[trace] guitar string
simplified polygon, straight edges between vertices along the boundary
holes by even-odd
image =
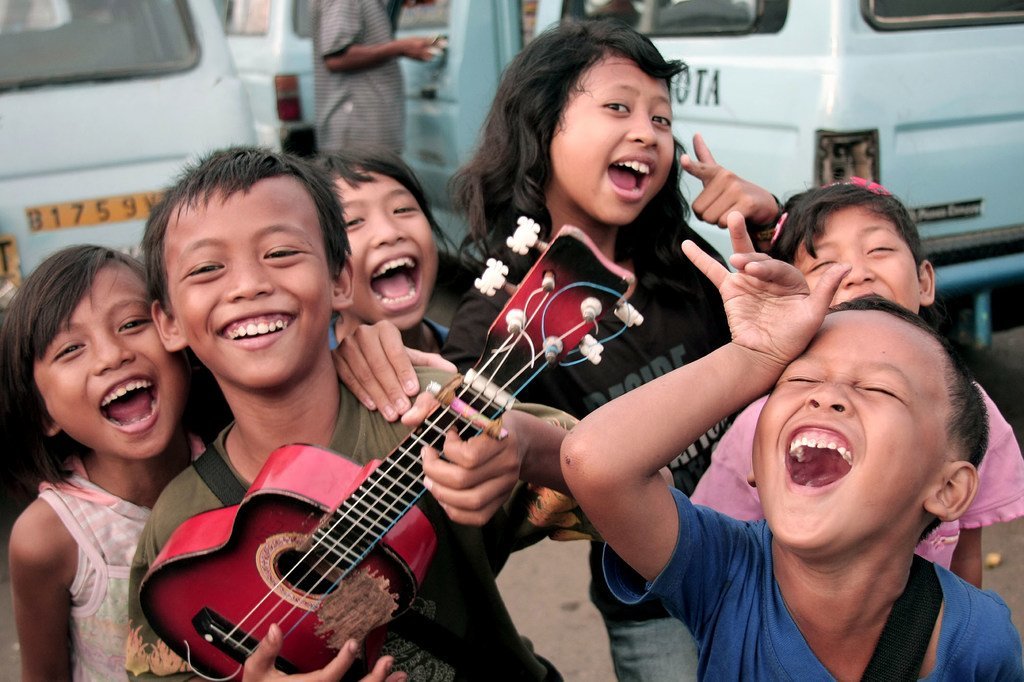
[[[349,565],[341,576],[334,580],[326,592],[317,599],[317,604],[314,609],[319,608],[323,601],[352,570],[372,551],[391,528],[418,500],[426,490],[415,493],[408,488],[409,484],[402,481],[402,476],[411,476],[416,483],[422,472],[416,473],[407,468],[400,468],[401,460],[384,460],[368,477],[378,474],[377,478],[387,479],[391,483],[384,491],[404,505],[395,518],[386,528],[374,528],[375,522],[371,521],[368,528],[359,523],[367,518],[366,512],[362,512],[346,530],[346,534],[352,530],[363,531],[363,535],[354,542],[348,542],[349,546],[357,545],[359,541],[364,541],[368,534],[373,534],[373,540],[363,554],[350,561]],[[617,297],[621,296],[620,292],[592,283],[575,283],[555,294],[547,301],[541,301],[524,328],[528,328],[532,323],[532,319],[538,314],[545,312],[559,295],[568,289],[578,286],[589,286],[606,292]],[[432,429],[436,431],[439,437],[443,437],[449,427],[461,420],[464,424],[459,432],[460,436],[476,425],[453,416],[448,425],[441,429],[436,426],[443,416],[452,414],[447,410],[441,412],[433,422],[424,425],[423,432],[428,432]],[[343,537],[332,540],[333,546],[328,548],[328,552],[332,552],[338,557],[326,572],[337,570],[339,565],[346,560],[347,556],[337,551],[339,546],[345,541]],[[531,347],[531,355],[535,363],[539,358],[539,354],[535,354],[532,345],[532,338],[527,334],[520,332],[520,334],[508,337],[503,346],[511,343],[513,348],[517,337],[526,339]],[[317,582],[325,582],[331,579],[317,570],[317,565],[323,562],[325,558],[321,557],[317,561],[300,580],[309,577],[311,573],[321,574]],[[227,634],[226,639],[230,639],[255,610],[272,594],[273,589],[254,608],[248,615]],[[318,545],[323,546],[327,545],[328,531],[324,531],[320,534],[324,537],[316,543],[295,566],[303,565],[304,561]],[[544,290],[536,288],[528,297],[523,309],[528,308],[530,300]],[[279,601],[272,609],[265,614],[256,627],[262,625],[280,603]],[[483,395],[478,395],[477,398],[487,398],[485,410],[493,405],[494,399]],[[562,341],[582,325],[577,325],[559,337]],[[502,390],[506,389],[525,369],[523,369],[502,386]],[[355,498],[349,506],[357,511],[358,503],[366,501],[361,498]],[[308,610],[287,632],[291,633],[297,627],[309,612]],[[498,350],[490,360],[485,361],[481,374],[488,364],[501,356]],[[471,389],[467,386],[461,386],[459,397],[464,397]],[[293,604],[286,614],[282,617],[282,621],[298,608],[298,605]],[[420,444],[424,442],[420,435],[415,435],[413,439],[414,443]],[[547,363],[540,363],[538,370],[530,379],[531,380],[545,367]],[[395,502],[388,502],[388,511],[396,511]],[[275,587],[280,587],[290,575],[285,574]],[[334,523],[334,528],[346,518],[341,515]],[[393,489],[401,484],[405,489],[396,494]],[[379,501],[378,497],[376,509],[371,507],[369,511],[374,511],[380,514]],[[361,485],[357,492],[362,492],[364,497],[369,494],[369,490],[363,490]],[[413,493],[413,500],[404,500],[402,496]],[[499,369],[504,362],[511,354],[510,350],[504,357],[499,365]],[[392,475],[394,470],[398,468],[402,469],[397,478]],[[239,641],[237,644],[242,648],[247,648]],[[543,328],[543,321],[546,316],[542,314],[542,330]],[[390,463],[391,465],[382,471],[385,465]],[[318,529],[314,534],[320,533],[322,529]],[[349,550],[345,550],[345,554],[351,554]],[[412,446],[404,452],[410,452]],[[524,388],[529,381],[523,383]],[[346,503],[353,498],[347,498]],[[594,325],[596,330],[597,326],[595,321]],[[614,338],[616,334],[608,338]],[[414,461],[418,463],[418,459]]]
[[[285,582],[291,578],[291,574],[295,569],[294,567],[281,577],[277,582],[250,610],[224,637],[227,642],[243,649],[248,648],[240,641],[232,641],[235,635],[253,616],[256,611],[269,599],[276,594],[277,590],[283,586]],[[369,550],[365,554],[352,562],[349,568],[345,570],[343,575],[337,580],[335,580],[329,591],[322,596],[317,602],[316,609],[321,604],[323,600],[337,584],[347,576],[350,572],[362,559]],[[271,606],[263,615],[254,625],[252,629],[257,629],[263,625],[267,619],[273,616],[275,610],[283,603],[279,602],[275,602]],[[437,423],[446,415],[451,416],[450,412],[446,410],[438,412],[438,418],[431,423],[425,425],[425,430],[432,428],[436,428]],[[305,574],[299,578],[299,582],[310,577],[315,572],[317,572],[317,564],[322,560],[319,560],[308,568]],[[317,547],[315,543],[295,565],[297,567],[303,565],[308,558],[312,555]],[[284,621],[287,617],[293,613],[298,606],[293,603],[285,614],[280,617],[279,623]],[[305,614],[287,631],[286,636],[291,633],[305,617]],[[456,423],[457,419],[453,417],[450,422],[441,433],[443,434],[452,424]],[[343,557],[339,557],[339,560],[334,563],[329,570],[335,570]],[[413,434],[414,443],[422,443],[422,439],[418,436]],[[470,389],[466,387],[460,392],[460,397],[464,397]],[[344,520],[344,516],[334,522],[334,528]],[[348,506],[354,506],[361,498],[357,498]],[[506,357],[511,354],[511,350],[515,345],[509,347],[509,351],[505,353]],[[361,486],[356,492],[363,492],[364,496],[369,491],[362,491]],[[408,507],[412,506],[422,493],[419,494]],[[495,358],[491,357],[493,359],[485,361],[484,368]],[[463,428],[460,434],[469,429],[469,424]],[[351,497],[342,502],[347,505]],[[337,544],[345,540],[342,538],[335,543]],[[508,382],[506,382],[506,386],[513,381],[515,377]],[[537,314],[541,312],[540,305],[537,310]],[[381,466],[388,462],[388,459],[383,461]],[[393,462],[389,469],[395,468]],[[506,340],[505,344],[508,344],[511,338]],[[322,577],[319,582],[327,579]],[[380,466],[374,471],[380,471]],[[533,296],[536,290],[529,295]],[[521,331],[520,336],[524,335]],[[482,368],[481,372],[485,371]],[[248,652],[251,654],[251,650]]]
[[[367,534],[371,532],[374,533],[373,537],[374,541],[367,548],[362,555],[351,561],[349,567],[345,570],[343,575],[334,580],[328,590],[317,601],[317,606],[314,607],[314,611],[322,602],[353,569],[358,566],[360,562],[364,559],[367,554],[374,549],[379,541],[390,529],[390,524],[387,528],[381,529],[367,528],[356,522],[345,531],[348,532],[351,530],[363,530],[363,536],[358,540],[364,540]],[[443,429],[438,429],[437,424],[444,415],[451,413],[446,411],[440,413],[439,417],[424,430],[434,429],[442,436],[450,426],[460,420],[454,417],[449,424]],[[398,516],[399,519],[421,496],[426,490],[421,490],[418,494],[414,494],[413,499],[407,503]],[[257,625],[257,627],[266,621],[273,613],[277,606],[284,605],[279,602],[272,605],[272,608],[264,616]],[[242,622],[232,629],[225,638],[230,641],[233,634],[237,631],[252,612],[252,610]],[[286,635],[294,631],[294,630],[311,611],[305,610],[303,616],[291,627]],[[329,571],[335,570],[338,566],[346,557],[339,554],[338,558],[328,570]],[[581,323],[563,334],[560,338],[563,339],[577,330],[584,323]],[[288,611],[282,618],[282,620],[299,608],[298,605],[293,604]],[[388,476],[392,488],[402,482],[392,477]],[[475,425],[469,423],[465,423],[460,433],[464,433]],[[402,500],[401,495],[396,495],[391,488],[384,491],[392,494],[392,496],[399,500]],[[304,577],[308,577],[310,573],[314,572],[319,573],[316,569],[316,564],[313,565]],[[401,473],[407,475],[413,474],[414,479],[419,477],[407,469],[403,469]],[[324,582],[330,579],[320,573],[318,582]],[[390,471],[399,467],[398,460],[395,460],[396,463],[389,467]],[[422,438],[418,435],[413,439],[421,444],[423,442]],[[542,370],[546,367],[546,363],[540,363],[538,372]],[[240,648],[245,649],[246,647],[240,642],[234,643]],[[464,395],[468,392],[469,388],[465,387],[460,395]],[[507,388],[507,384],[514,382],[514,377],[501,388]],[[357,498],[352,506],[355,507],[361,499]],[[343,516],[335,522],[335,526],[343,520]],[[343,539],[339,539],[334,542],[336,547]],[[261,603],[272,595],[268,593],[261,602]],[[406,489],[401,494],[406,494],[413,491]],[[389,472],[384,470],[381,477],[386,476]],[[380,472],[380,466],[375,471],[370,474]],[[323,559],[322,556],[316,563],[322,563]],[[285,581],[282,579],[277,586],[278,587]],[[379,508],[375,510],[371,507],[370,511],[378,511],[379,514]],[[322,545],[324,544],[323,540],[317,542]],[[365,518],[365,512],[362,512],[362,518]],[[363,493],[368,495],[368,491],[364,490]],[[389,463],[389,459],[381,464]],[[523,384],[524,388],[528,381]],[[307,556],[313,551],[311,549]],[[393,502],[389,505],[393,507]],[[537,361],[536,357],[532,360]],[[393,521],[391,525],[395,525]],[[406,452],[410,451],[407,448]],[[619,293],[613,292],[617,295]],[[523,370],[518,373],[521,374]],[[536,376],[537,372],[533,374]],[[490,399],[488,403],[492,402]],[[349,544],[356,544],[350,542]],[[258,608],[259,604],[255,607]]]
[[[365,540],[367,534],[373,533],[373,541],[362,554],[355,559],[350,561],[349,567],[344,571],[343,575],[334,580],[328,590],[316,601],[318,602],[314,609],[318,608],[322,602],[352,570],[364,559],[367,554],[374,549],[379,541],[391,528],[398,519],[396,518],[390,525],[382,529],[373,527],[372,522],[369,529],[358,522],[353,524],[345,531],[348,532],[352,530],[363,531],[363,535],[357,541]],[[426,491],[421,491],[417,494],[414,493],[412,501],[406,501],[402,499],[402,495],[413,492],[407,488],[408,484],[403,484],[401,480],[387,475],[389,471],[382,471],[380,466],[373,473],[380,472],[382,478],[387,477],[391,482],[391,488],[384,491],[391,494],[397,500],[402,501],[405,505],[398,516],[399,519],[422,495]],[[434,423],[428,426],[438,431],[441,436],[452,424],[462,420],[454,418],[444,430],[438,429],[436,425],[440,419],[434,421]],[[337,569],[339,564],[347,558],[343,555],[338,554],[338,558],[331,566],[327,572]],[[559,337],[562,340],[576,331],[586,322],[579,324],[567,331]],[[546,363],[540,363],[538,369],[530,379],[523,383],[523,388],[541,371],[546,367]],[[302,617],[292,626],[286,634],[290,634],[302,621],[309,613],[307,610]],[[394,486],[399,484],[405,485],[407,489],[403,490],[400,495],[396,495],[393,490]],[[317,569],[317,565],[312,566],[303,577],[308,577],[312,573],[321,573]],[[546,311],[555,298],[553,296],[547,305],[539,306],[537,312]],[[460,435],[474,426],[472,423],[464,423]],[[405,468],[401,473],[407,475],[412,475],[415,481],[418,475]],[[299,607],[293,604],[289,610],[282,619],[287,617]],[[619,292],[591,284],[596,288],[600,288],[609,291],[612,295],[619,296]],[[272,614],[273,608],[270,612],[266,613],[257,626],[263,623]],[[513,382],[515,378],[525,370],[525,368],[511,379],[501,389],[507,388],[508,384]],[[317,582],[323,582],[330,579],[321,574]],[[464,387],[460,395],[463,396],[470,390],[469,387]],[[361,498],[356,498],[352,508],[357,507],[358,502],[363,501]],[[523,336],[530,341],[531,348],[532,346],[532,339],[527,335],[520,333],[521,338]],[[335,547],[341,543],[344,538],[340,538],[334,541]],[[397,462],[388,468],[392,470],[399,467]],[[375,511],[379,513],[379,504],[376,510],[372,506],[368,511]],[[335,522],[335,526],[342,521],[345,517],[341,517]],[[362,512],[361,520],[366,518],[366,512]],[[317,560],[317,564],[322,563],[324,559],[322,557]],[[420,437],[416,435],[415,441],[422,442]],[[488,407],[493,401],[493,399],[487,399]],[[232,634],[239,628],[241,624],[232,630]],[[394,503],[389,503],[389,506],[394,510]],[[278,584],[278,587],[285,581],[281,580]],[[369,493],[367,490],[363,490],[364,495]],[[540,356],[532,358],[535,362]],[[319,544],[323,545],[324,543],[322,539]],[[448,412],[441,412],[442,416]],[[268,594],[264,599],[272,595]],[[274,604],[275,607],[282,604]],[[505,340],[507,345],[509,340]],[[481,398],[487,396],[477,396]],[[355,544],[350,541],[350,545]],[[308,557],[310,552],[306,552]],[[328,539],[325,536],[324,540]]]

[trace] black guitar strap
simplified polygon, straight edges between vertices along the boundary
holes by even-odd
[[[194,461],[192,465],[205,483],[225,506],[240,504],[247,490],[239,482],[224,460],[211,445]]]
[[[942,603],[942,591],[933,564],[915,554],[906,588],[894,604],[872,656],[865,670],[862,680],[866,682],[917,680],[934,628]]]
[[[518,670],[523,671],[521,662],[512,660],[504,651],[493,647],[486,647],[486,652],[468,646],[461,638],[422,614],[410,609],[387,625],[388,629],[430,653],[437,659],[446,661],[470,679],[485,679],[499,671],[517,677],[513,671]],[[247,491],[239,482],[221,456],[211,446],[192,463],[200,477],[225,506],[239,504]],[[549,679],[560,679],[555,672],[554,677],[549,674]],[[361,677],[366,672],[360,672],[357,676]]]

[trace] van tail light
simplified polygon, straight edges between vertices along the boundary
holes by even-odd
[[[878,137],[878,130],[871,130],[848,132],[817,130],[816,135],[815,179],[818,186],[844,181],[854,176],[880,183]]]
[[[301,104],[299,96],[299,82],[298,75],[275,75],[275,88],[278,118],[282,121],[300,121],[302,117]]]

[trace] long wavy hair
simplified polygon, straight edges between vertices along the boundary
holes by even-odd
[[[666,60],[648,38],[616,19],[568,20],[540,34],[519,53],[506,68],[482,130],[475,154],[453,177],[451,188],[455,205],[468,219],[469,231],[459,250],[464,262],[475,268],[488,257],[500,256],[514,273],[522,273],[530,263],[525,257],[509,258],[504,239],[513,233],[519,216],[529,216],[542,226],[541,239],[552,236],[551,218],[546,206],[545,190],[553,173],[549,147],[562,121],[562,114],[586,71],[610,55],[632,59],[645,74],[664,81],[671,90],[672,79],[686,68],[682,61]],[[700,274],[679,251],[683,239],[693,239],[707,250],[711,248],[686,224],[690,211],[679,186],[681,143],[675,139],[673,160],[666,182],[633,223],[618,231],[615,260],[632,259],[639,281],[656,293],[683,294],[694,292]]]

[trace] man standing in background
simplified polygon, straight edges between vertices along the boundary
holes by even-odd
[[[437,54],[438,49],[431,37],[412,37],[395,40],[387,0],[312,0],[310,9],[313,29],[317,142],[319,151],[330,152],[342,151],[354,145],[383,147],[400,154],[404,145],[404,90],[398,57],[427,61]]]

